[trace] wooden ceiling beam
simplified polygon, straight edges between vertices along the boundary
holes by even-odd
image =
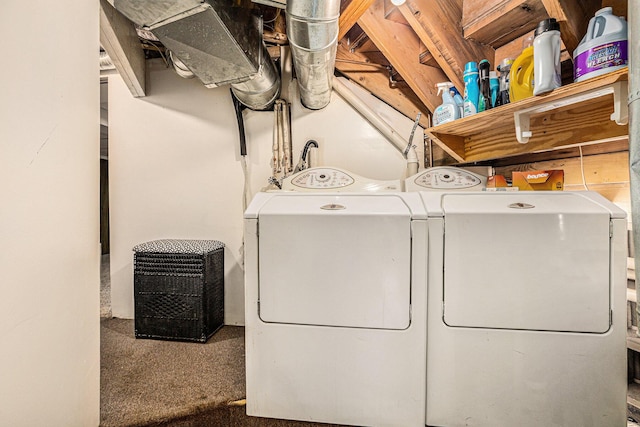
[[[436,84],[448,80],[442,69],[421,64],[419,59],[420,41],[415,32],[408,26],[385,19],[384,0],[376,0],[362,16],[357,23],[365,32],[392,65],[399,73],[424,105],[432,112],[442,102],[436,91]],[[443,150],[457,161],[461,161],[464,156],[464,146],[454,141],[449,145],[439,140],[434,140]]]
[[[348,5],[345,10],[341,12],[339,19],[339,28],[338,41],[342,40],[348,32],[356,23],[365,11],[373,4],[375,0],[352,0]]]
[[[404,5],[399,6],[399,10],[435,59],[446,75],[446,81],[451,81],[461,92],[464,88],[463,77],[464,67],[467,62],[472,61],[478,62],[482,59],[487,59],[494,65],[495,50],[490,46],[481,44],[473,40],[464,39],[461,25],[462,17],[462,0],[437,1],[425,0],[407,0]]]
[[[464,0],[463,5],[463,14],[462,25],[465,38],[488,44],[496,48],[500,47],[520,36],[533,30],[540,21],[547,18],[547,13],[542,3],[536,0]]]
[[[568,51],[572,54],[586,32],[589,20],[593,17],[596,11],[600,8],[602,4],[600,0],[541,0],[549,16],[556,19],[560,25],[560,30],[562,39]]]
[[[145,97],[145,80],[146,64],[144,52],[133,23],[121,14],[106,0],[100,0],[100,43],[111,59],[117,70],[134,97]]]
[[[436,83],[448,80],[445,74],[438,68],[422,65],[419,61],[419,39],[410,27],[385,19],[384,6],[384,0],[376,0],[366,12],[359,19],[358,24],[365,32],[392,65],[400,74],[424,105],[432,112],[442,102],[436,90]]]
[[[372,94],[409,118],[415,120],[418,113],[423,113],[420,121],[420,125],[425,128],[430,126],[428,118],[424,113],[427,109],[425,106],[410,88],[399,86],[393,89],[389,84],[389,72],[383,66],[370,63],[367,55],[356,52],[352,52],[346,47],[344,43],[339,43],[336,56],[336,69],[341,73],[364,88]]]

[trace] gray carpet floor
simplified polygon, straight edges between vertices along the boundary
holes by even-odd
[[[244,398],[245,390],[244,359],[244,329],[239,327],[225,327],[216,333],[206,344],[155,340],[134,339],[132,320],[112,319],[102,319],[101,327],[101,425],[105,427],[149,425],[157,424],[226,406],[230,403]]]
[[[327,426],[321,424],[269,419],[246,416],[244,400],[245,394],[244,327],[224,326],[206,344],[185,342],[139,339],[134,338],[133,320],[113,319],[104,318],[101,323],[101,427],[173,426],[177,427],[216,426],[243,427],[300,427]]]
[[[248,417],[245,412],[245,382],[244,327],[225,326],[205,343],[196,343],[134,338],[134,320],[111,318],[110,293],[109,256],[103,255],[101,273],[101,353],[100,426],[105,427],[194,427],[207,426],[252,427],[301,427],[328,426],[321,424]]]

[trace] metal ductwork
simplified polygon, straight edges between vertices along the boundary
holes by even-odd
[[[111,0],[116,9],[135,23],[152,32],[172,53],[185,66],[209,88],[230,83],[233,92],[240,102],[253,109],[262,110],[270,108],[280,92],[280,77],[262,40],[262,20],[252,15],[250,10],[231,6],[229,0]]]
[[[301,95],[301,101],[308,109],[322,109],[330,102],[333,75],[334,71],[339,27],[338,22],[340,11],[340,0],[318,0],[314,1],[302,0],[288,0],[286,8],[287,16],[287,32]]]

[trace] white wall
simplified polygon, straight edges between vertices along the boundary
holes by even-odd
[[[98,426],[99,420],[99,140],[98,2],[3,0],[0,16],[0,39],[6,60],[0,71],[0,426]]]
[[[225,256],[225,323],[230,324],[244,324],[242,248],[242,196],[244,180],[239,154],[237,125],[228,87],[207,89],[197,80],[182,80],[159,61],[150,61],[148,97],[134,99],[118,75],[109,76],[109,141],[111,229],[111,264],[112,308],[114,317],[133,318],[133,297],[132,248],[136,243],[163,238],[221,239],[226,245]],[[360,175],[376,179],[400,179],[406,167],[401,154],[335,93],[329,106],[319,112],[302,108],[293,84],[291,90],[294,151],[295,163],[307,139],[314,139],[320,143],[319,157],[323,164],[341,167]],[[267,179],[271,174],[270,166],[273,124],[273,112],[259,112],[246,110],[244,114],[248,149],[247,157],[250,191],[254,194],[267,185]],[[391,108],[369,96],[372,103],[403,135],[409,135],[413,122]]]

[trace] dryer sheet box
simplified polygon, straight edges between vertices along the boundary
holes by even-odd
[[[532,171],[516,172],[515,170],[512,174],[512,186],[517,187],[522,191],[562,191],[564,186],[564,170],[534,170]]]

